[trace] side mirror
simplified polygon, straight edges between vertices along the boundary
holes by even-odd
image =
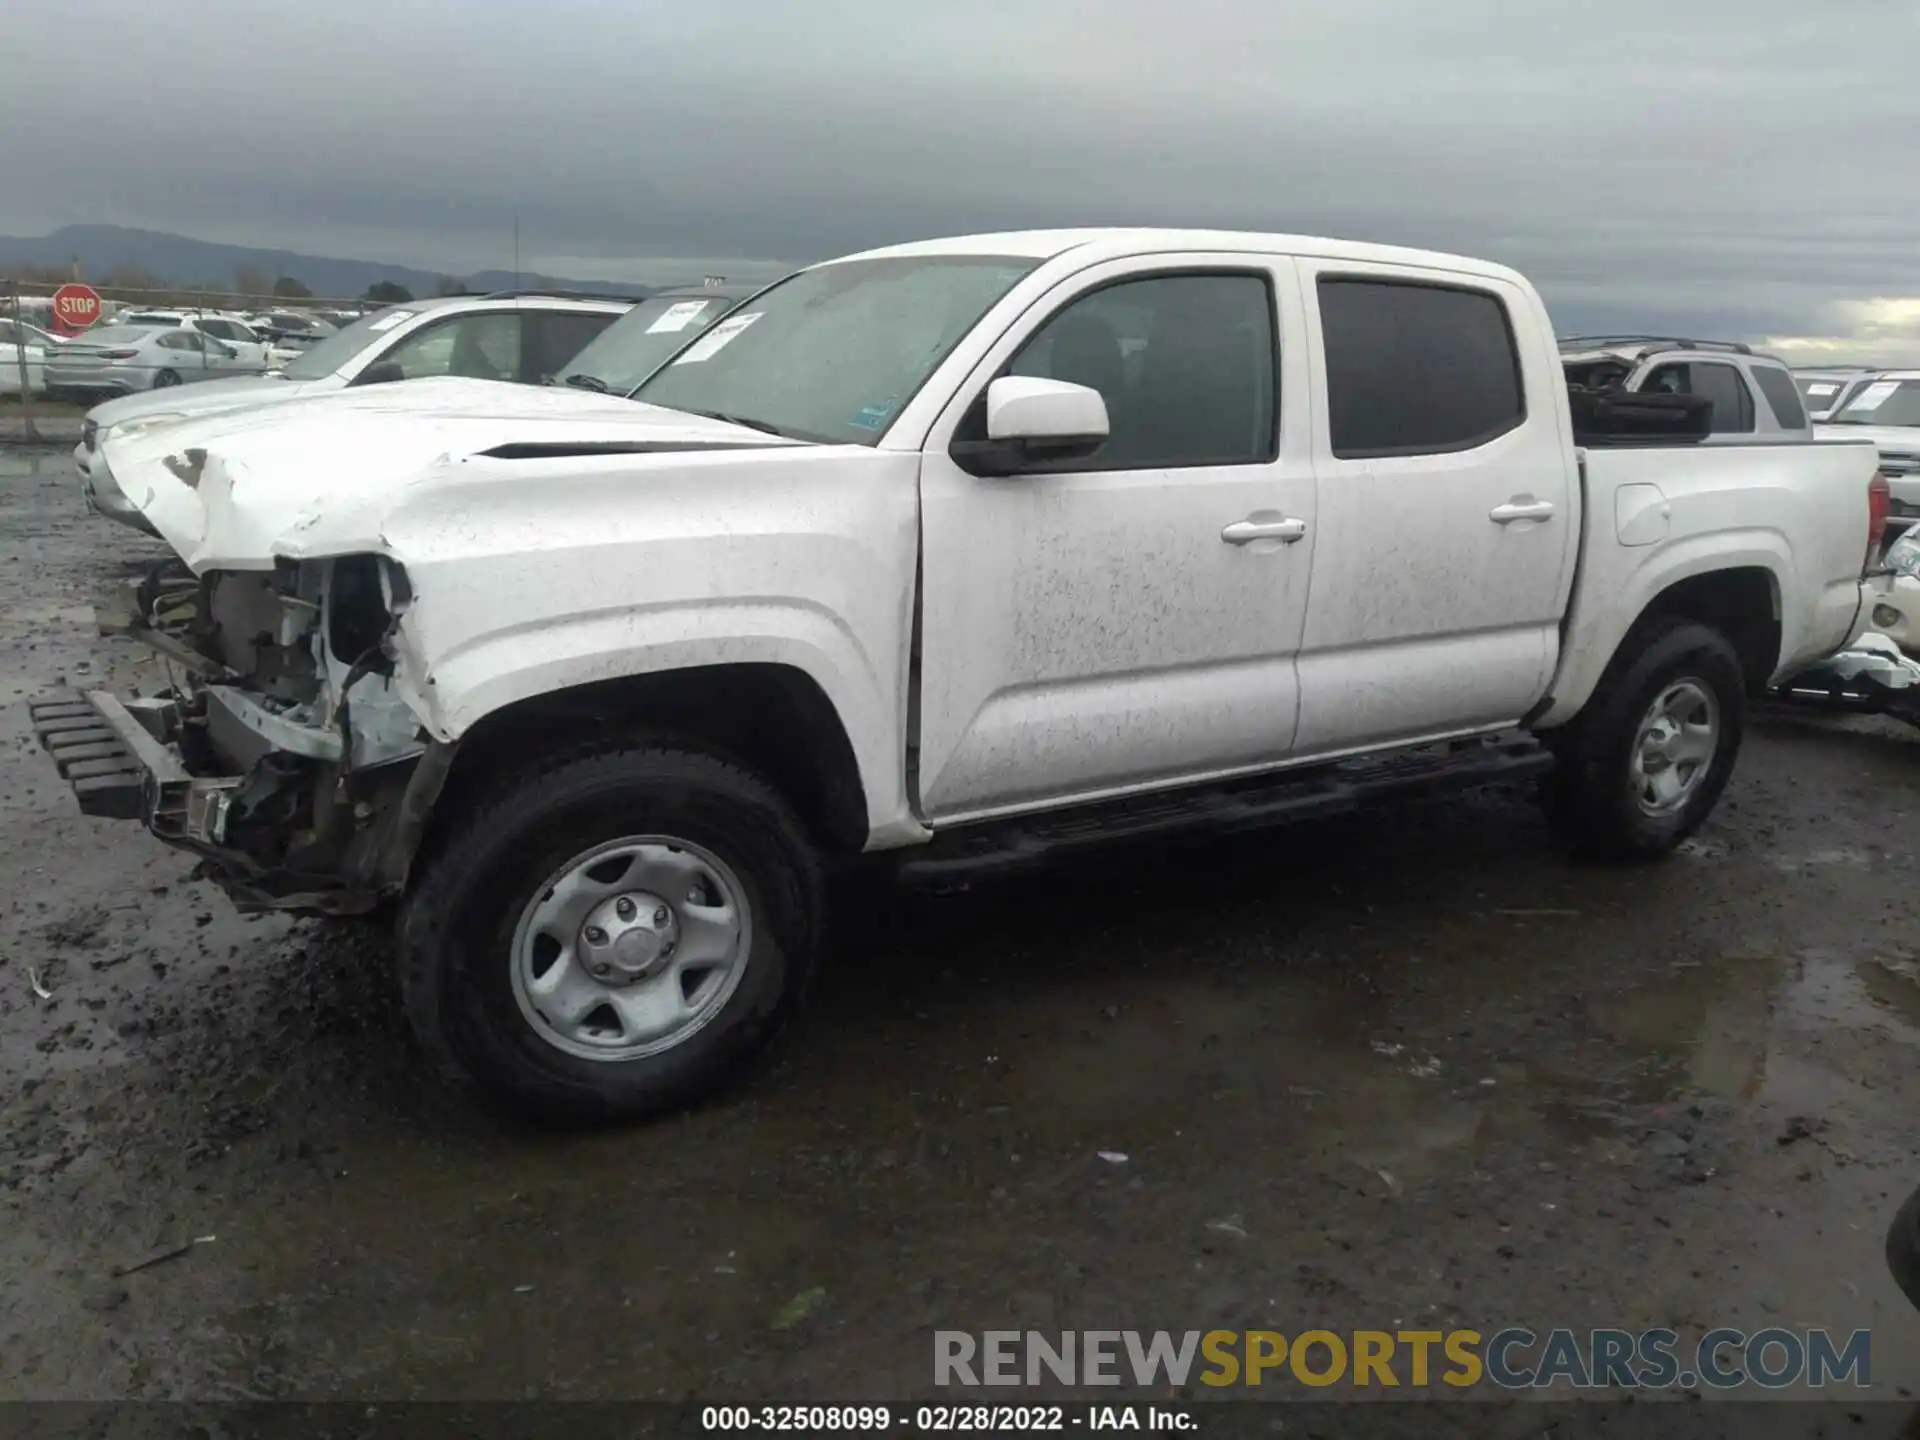
[[[1038,377],[1004,376],[991,382],[984,397],[985,440],[956,440],[950,450],[955,462],[968,472],[979,476],[1006,475],[1042,470],[1093,456],[1109,437],[1110,425],[1104,398],[1095,388]]]
[[[389,361],[381,361],[370,366],[359,374],[354,384],[380,384],[404,381],[407,377],[399,362]]]

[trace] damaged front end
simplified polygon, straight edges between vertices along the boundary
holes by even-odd
[[[140,819],[165,842],[198,854],[240,909],[347,914],[365,912],[399,891],[453,754],[423,727],[396,676],[396,636],[412,599],[405,573],[384,555],[355,555],[300,563],[281,560],[273,571],[225,571],[196,576],[177,563],[157,568],[124,596],[100,605],[101,629],[146,642],[165,661],[173,683],[156,695],[123,700],[103,691],[49,698],[32,705],[34,726],[88,814]]]

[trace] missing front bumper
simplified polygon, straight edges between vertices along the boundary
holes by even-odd
[[[200,787],[233,787],[235,780],[197,781],[161,738],[168,723],[165,702],[135,700],[129,704],[104,691],[59,694],[28,704],[35,733],[69,783],[83,813],[106,818],[152,820],[158,813],[186,812],[193,792]],[[204,800],[193,809],[205,811]]]
[[[173,702],[162,698],[124,701],[104,691],[53,695],[28,704],[34,730],[72,790],[82,812],[96,817],[140,821],[159,839],[203,858],[209,873],[242,911],[284,910],[331,914],[361,914],[379,905],[383,889],[376,866],[357,876],[314,873],[262,864],[229,843],[229,820],[250,776],[193,775],[168,740],[178,722]]]

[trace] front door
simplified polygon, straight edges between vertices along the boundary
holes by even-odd
[[[1307,379],[1299,291],[1290,259],[1225,255],[1111,262],[1065,281],[1002,337],[931,431],[922,471],[923,537],[921,679],[915,770],[922,814],[948,821],[1271,765],[1288,755],[1296,723],[1295,653],[1303,624],[1314,544],[1314,492],[1305,404]],[[1009,373],[1059,378],[1099,389],[1109,408],[1110,438],[1095,456],[1066,472],[979,479],[953,463],[947,444],[983,426],[981,396],[992,378]]]
[[[1315,359],[1319,533],[1312,593],[1300,654],[1301,718],[1296,748],[1303,758],[1512,724],[1540,698],[1550,680],[1579,537],[1571,440],[1557,392],[1564,384],[1544,321],[1521,287],[1499,280],[1303,258],[1300,265]]]

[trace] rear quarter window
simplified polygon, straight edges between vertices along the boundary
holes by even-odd
[[[1786,370],[1768,365],[1754,365],[1751,373],[1779,425],[1787,430],[1805,428],[1808,423],[1806,411],[1798,388]]]
[[[1325,355],[1332,453],[1341,459],[1457,452],[1487,443],[1523,424],[1527,412],[1516,344],[1506,305],[1489,291],[1411,281],[1326,276],[1317,283]]]

